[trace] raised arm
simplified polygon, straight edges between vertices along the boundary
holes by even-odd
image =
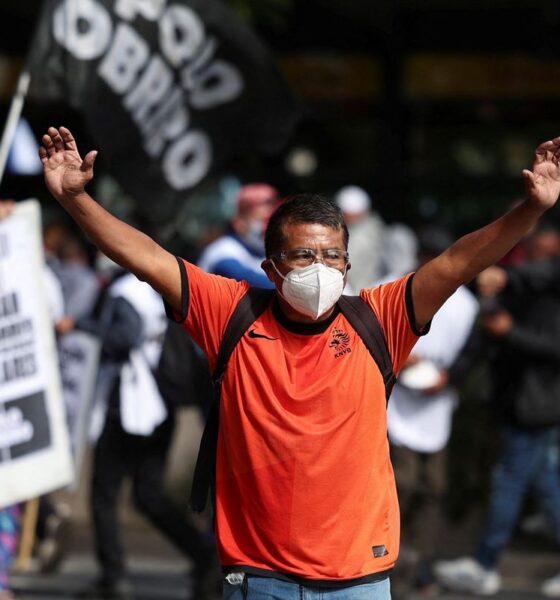
[[[51,127],[41,140],[43,144],[39,152],[43,165],[45,181],[50,192],[60,204],[72,217],[92,242],[105,254],[157,290],[174,309],[181,311],[181,286],[179,268],[175,257],[142,232],[117,219],[92,199],[84,187],[93,179],[93,167],[97,152],[92,150],[82,160],[71,132],[62,126],[58,129]]]
[[[510,250],[535,224],[543,213],[556,203],[560,190],[560,136],[540,145],[535,152],[532,170],[523,170],[527,195],[526,200],[492,223],[461,238],[443,253],[419,269],[413,280],[412,291],[417,326],[422,327],[427,324],[446,299],[462,284],[469,282],[481,271],[496,262]]]

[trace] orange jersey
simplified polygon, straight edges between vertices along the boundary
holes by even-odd
[[[274,302],[242,336],[229,361],[222,385],[216,479],[216,526],[220,558],[224,567],[306,580],[327,585],[378,578],[395,564],[399,546],[399,511],[387,437],[385,389],[381,373],[361,339],[339,311],[327,321],[307,324],[289,322]],[[185,327],[207,355],[213,370],[228,320],[249,285],[206,273],[186,262],[187,277],[183,277],[187,315]],[[360,293],[376,314],[385,332],[394,370],[397,374],[418,337],[411,324],[410,276]]]

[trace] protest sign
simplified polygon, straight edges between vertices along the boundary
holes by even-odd
[[[44,264],[41,237],[40,209],[37,201],[29,200],[16,205],[13,215],[0,222],[0,507],[31,498],[70,484],[73,479],[73,467],[63,401],[53,323],[49,315],[44,279]]]

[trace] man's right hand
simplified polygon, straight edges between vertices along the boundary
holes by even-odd
[[[84,189],[93,176],[93,166],[97,152],[93,151],[88,153],[83,160],[78,152],[76,143],[70,131],[63,126],[58,129],[51,127],[42,139],[43,144],[40,154],[44,169],[45,182],[49,190],[81,228],[87,238],[112,260],[150,285],[159,292],[173,309],[179,313],[182,309],[182,286],[179,268],[176,258],[148,236],[112,215],[96,202]]]
[[[50,127],[42,139],[43,146],[39,150],[39,155],[43,165],[45,181],[49,190],[58,201],[70,198],[83,192],[86,185],[93,177],[93,165],[98,151],[91,151],[82,159],[78,151],[76,143],[70,131],[64,127],[56,128]]]

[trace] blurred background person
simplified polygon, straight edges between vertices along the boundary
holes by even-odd
[[[194,563],[194,597],[202,599],[210,597],[216,582],[214,548],[166,494],[163,480],[166,460],[174,428],[173,416],[160,394],[154,374],[160,358],[167,324],[161,299],[152,288],[121,269],[106,290],[98,318],[82,319],[76,322],[76,328],[99,335],[103,341],[101,363],[96,392],[96,401],[103,412],[100,434],[95,444],[90,498],[96,553],[101,572],[97,580],[79,595],[84,598],[124,599],[133,597],[133,590],[128,578],[119,530],[118,503],[125,479],[131,478],[133,499],[138,510]]]
[[[381,266],[383,278],[386,279],[389,274],[399,273],[403,275],[413,271],[418,266],[418,241],[417,236],[413,228],[404,223],[399,222],[395,222],[386,225],[384,230],[381,261]]]
[[[272,288],[272,285],[262,269],[261,264],[265,257],[264,244],[264,232],[269,219],[279,200],[278,191],[267,183],[250,183],[240,187],[237,197],[235,213],[229,223],[226,233],[208,245],[202,252],[198,262],[199,267],[208,272],[235,279],[239,281],[245,280],[252,285],[263,288]]]
[[[85,239],[60,222],[53,222],[46,227],[43,233],[44,248],[48,266],[56,277],[63,299],[63,314],[59,314],[55,320],[55,326],[61,371],[64,375],[66,355],[64,335],[74,328],[76,321],[91,316],[100,292],[100,283],[91,264]],[[57,569],[65,551],[65,544],[68,533],[70,509],[67,503],[54,502],[49,495],[41,497],[37,525],[37,545],[36,552],[41,572],[51,572]],[[75,393],[70,393],[63,387],[67,421],[73,445],[76,438],[76,429],[80,407],[76,402],[77,397]]]
[[[162,346],[167,327],[167,322],[161,298],[152,288],[131,274],[121,270],[106,290],[98,319],[82,319],[75,324],[80,329],[100,335],[103,343],[101,364],[95,400],[103,405],[104,414],[100,434],[95,444],[90,498],[96,553],[101,572],[97,580],[80,594],[81,598],[129,599],[134,593],[128,579],[119,527],[118,502],[125,479],[131,478],[133,499],[138,510],[181,551],[193,562],[193,597],[202,600],[213,598],[216,582],[216,563],[214,547],[198,530],[190,520],[170,499],[164,489],[164,470],[174,428],[173,412],[160,393],[155,376],[162,352]]]
[[[410,563],[412,574],[408,583],[425,595],[437,591],[431,565],[436,555],[444,517],[444,500],[447,488],[447,455],[446,448],[451,432],[453,413],[459,402],[458,390],[450,380],[449,370],[459,355],[475,322],[478,311],[478,303],[475,297],[465,286],[461,286],[442,306],[432,321],[429,333],[417,342],[394,387],[388,405],[388,431],[401,511],[403,551],[401,561]],[[404,266],[406,272],[418,268],[445,250],[454,240],[446,228],[433,226],[420,231],[417,264]]]
[[[550,518],[551,530],[556,541],[560,544],[560,476],[557,445],[560,421],[560,348],[558,341],[560,334],[560,271],[557,258],[560,251],[560,235],[556,227],[549,222],[543,222],[525,240],[527,263],[502,269],[494,266],[479,277],[479,287],[485,295],[481,321],[484,334],[479,347],[487,349],[491,359],[493,386],[493,408],[501,435],[501,447],[499,457],[493,469],[486,525],[473,555],[436,563],[434,569],[439,581],[448,589],[488,595],[497,593],[501,587],[498,563],[519,519],[525,498],[529,491],[535,491]],[[560,577],[543,584],[543,591],[552,596],[560,596]]]
[[[55,262],[53,267],[61,283],[65,304],[65,315],[76,320],[91,314],[97,301],[100,290],[100,284],[95,272],[90,263],[90,259],[85,242],[81,236],[70,233],[61,241],[57,255],[58,261]]]
[[[348,251],[352,267],[347,272],[348,282],[353,290],[357,293],[385,275],[382,259],[384,229],[385,225],[378,213],[372,210],[371,198],[363,188],[353,185],[342,187],[334,196],[334,200],[341,210],[349,231],[349,238]]]

